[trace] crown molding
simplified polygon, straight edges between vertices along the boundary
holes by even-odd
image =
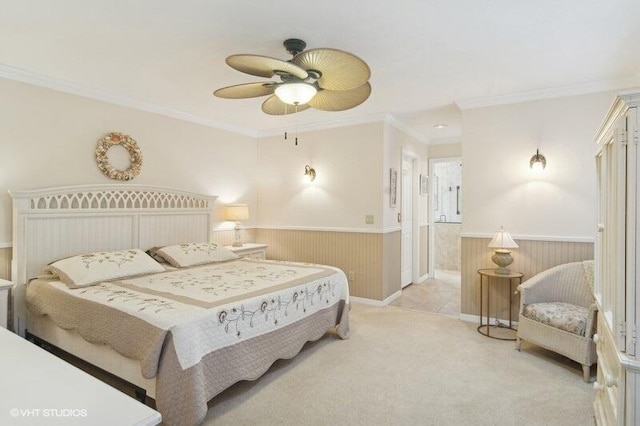
[[[623,79],[596,82],[544,89],[485,97],[459,100],[454,102],[461,110],[502,105],[509,104],[532,101],[581,95],[601,92],[621,90],[636,86],[640,83],[640,73],[632,77]]]
[[[6,64],[0,63],[0,78],[18,81],[41,87],[72,94],[117,105],[153,113],[185,121],[256,138],[279,135],[289,128],[277,128],[257,131],[238,126],[234,126],[220,121],[167,108],[157,105],[143,102],[127,97],[84,86],[36,73]],[[364,116],[329,121],[304,125],[298,125],[298,131],[303,132],[330,129],[384,121],[390,123],[409,134],[424,142],[426,138],[388,114],[373,114]]]
[[[384,122],[393,126],[418,140],[423,143],[428,145],[431,141],[430,138],[418,132],[408,125],[404,123],[391,114],[385,114],[384,118]]]
[[[384,121],[385,114],[371,114],[357,117],[326,121],[318,123],[300,124],[297,125],[297,132],[306,132],[330,129],[371,123]],[[260,130],[257,133],[257,137],[266,137],[282,135],[284,131],[291,131],[291,126],[287,127],[282,127]]]
[[[110,93],[96,89],[78,85],[70,82],[49,77],[9,65],[0,63],[0,77],[54,90],[72,94],[130,108],[153,113],[222,130],[240,134],[251,137],[257,137],[257,132],[243,127],[233,126],[220,121],[183,112],[148,103],[143,102],[123,96]]]

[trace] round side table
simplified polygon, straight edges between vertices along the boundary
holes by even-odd
[[[484,336],[501,340],[516,340],[516,337],[502,337],[490,334],[492,329],[496,329],[518,331],[512,325],[511,313],[512,307],[512,294],[511,287],[514,280],[521,285],[523,273],[511,271],[509,274],[499,274],[496,269],[480,269],[477,271],[480,276],[480,324],[477,328],[477,331]],[[508,326],[500,325],[496,317],[496,324],[490,324],[491,283],[492,281],[502,283],[509,282],[509,319]],[[487,295],[486,324],[483,323],[483,305],[482,301],[483,285],[485,278],[487,282]]]

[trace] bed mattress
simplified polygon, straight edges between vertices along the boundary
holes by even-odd
[[[100,283],[72,290],[53,276],[41,277],[28,284],[26,302],[31,315],[50,317],[59,327],[76,332],[91,343],[108,345],[123,356],[140,361],[142,375],[146,378],[156,378],[156,404],[166,424],[191,424],[200,422],[206,414],[208,400],[237,381],[258,378],[276,359],[294,357],[306,341],[318,339],[335,326],[339,337],[347,338],[349,334],[348,315],[348,285],[344,273],[337,268],[321,265],[248,259],[170,270],[160,273]]]

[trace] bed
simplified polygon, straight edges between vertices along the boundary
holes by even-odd
[[[13,329],[19,334],[33,336],[92,364],[130,383],[155,401],[165,424],[198,424],[206,415],[208,401],[237,381],[258,379],[277,359],[294,357],[307,341],[316,340],[332,329],[341,339],[349,336],[349,301],[347,280],[343,272],[331,266],[236,258],[210,242],[214,197],[166,188],[129,185],[98,185],[11,192],[14,202],[14,221],[12,275],[16,287],[12,294]],[[159,260],[169,259],[168,263],[145,264],[151,273],[126,275],[103,281],[99,277],[83,282],[55,267],[62,262],[87,262],[86,254],[105,256],[124,255],[147,262],[151,259],[143,250],[162,248]],[[182,254],[197,252],[206,259],[191,260],[192,253],[181,259]],[[213,249],[214,261],[208,261]]]

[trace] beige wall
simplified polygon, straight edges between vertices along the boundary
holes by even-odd
[[[379,300],[384,299],[383,282],[383,248],[385,243],[383,234],[375,233],[320,231],[258,229],[256,237],[259,242],[268,244],[267,255],[268,259],[295,261],[326,264],[340,268],[348,275],[352,272],[353,279],[349,281],[350,295],[358,297]]]
[[[285,230],[305,233],[294,246],[303,246],[316,238],[314,231],[353,236],[358,255],[369,256],[365,264],[348,255],[342,269],[355,271],[354,295],[381,300],[399,290],[400,246],[397,218],[402,203],[389,208],[389,168],[401,169],[402,150],[418,156],[420,173],[425,173],[427,157],[457,156],[458,144],[426,146],[387,122],[382,122],[300,134],[298,147],[279,136],[257,139],[216,129],[17,82],[0,79],[0,225],[0,274],[8,275],[11,249],[5,248],[11,241],[11,202],[6,190],[93,183],[115,183],[101,174],[95,163],[94,151],[97,140],[110,130],[128,133],[137,140],[145,158],[142,172],[134,183],[174,187],[221,196],[218,203],[248,202],[253,219],[245,223],[244,240],[267,242],[273,255]],[[612,97],[607,93],[463,111],[463,187],[465,203],[463,237],[489,237],[501,224],[520,240],[567,236],[588,242],[593,230],[594,173],[592,135]],[[427,272],[427,197],[421,197],[419,274]],[[542,179],[533,180],[528,173],[528,160],[538,146],[549,162]],[[232,241],[231,225],[218,216],[213,239],[227,244]],[[305,163],[317,168],[318,178],[312,185],[301,182]],[[462,251],[462,270],[473,271],[479,264]],[[476,281],[463,272],[463,294],[470,294]],[[342,242],[321,240],[321,250],[335,250]],[[373,225],[364,224],[364,216],[372,213],[375,218]],[[471,304],[463,304],[463,310],[473,311]]]
[[[0,186],[0,247],[11,242],[11,200],[7,189],[28,189],[78,184],[113,184],[118,182],[104,176],[97,167],[94,152],[97,141],[107,133],[113,131],[128,134],[136,140],[143,154],[143,165],[141,173],[133,183],[165,186],[219,196],[218,204],[237,202],[249,203],[252,213],[258,208],[255,186],[257,160],[256,139],[192,123],[13,81],[0,79]],[[233,224],[223,222],[219,216],[216,228],[231,228]],[[252,226],[252,220],[245,225]]]
[[[126,133],[136,139],[143,154],[142,172],[134,183],[172,187],[219,196],[218,206],[234,202],[244,202],[250,205],[251,220],[244,223],[243,240],[248,241],[267,239],[272,255],[278,243],[267,237],[269,230],[279,231],[291,229],[358,234],[357,241],[364,241],[360,255],[369,256],[366,266],[349,261],[341,264],[346,271],[353,270],[356,275],[355,292],[363,297],[383,299],[399,288],[399,244],[395,235],[397,222],[389,229],[384,219],[397,217],[388,205],[388,169],[385,165],[393,164],[399,170],[402,149],[407,149],[426,160],[426,150],[413,138],[383,122],[299,134],[299,145],[295,146],[292,139],[283,142],[282,137],[254,138],[108,103],[9,80],[0,80],[3,95],[0,100],[0,248],[11,245],[11,202],[7,189],[27,189],[91,183],[117,183],[102,174],[96,166],[94,152],[97,141],[111,130]],[[224,244],[233,242],[232,223],[223,222],[220,208],[215,219],[213,239]],[[317,180],[311,184],[303,183],[302,174],[306,163],[317,169]],[[1,252],[0,274],[9,275],[10,247]],[[125,155],[114,150],[109,156],[115,166],[128,166]],[[334,250],[336,246],[323,240],[323,250]],[[366,214],[375,216],[373,225],[365,224]],[[323,257],[319,256],[308,261],[322,261]],[[371,238],[377,242],[369,247]]]
[[[420,267],[419,273],[420,277],[422,277],[428,274],[430,270],[429,259],[429,254],[428,250],[429,244],[429,231],[430,227],[428,225],[424,225],[420,227],[420,252],[424,254],[419,257]]]
[[[513,252],[515,261],[511,268],[525,273],[525,279],[540,271],[564,262],[593,258],[593,238],[595,231],[595,184],[596,180],[593,136],[613,98],[610,92],[472,109],[463,111],[463,198],[465,203],[462,227],[462,314],[477,314],[478,268],[495,266],[490,260],[491,252],[486,246],[496,230],[503,226],[521,246]],[[537,149],[547,158],[547,166],[542,174],[534,175],[529,168],[529,160]],[[508,292],[503,288],[494,299],[498,304],[508,299]],[[506,316],[505,305],[495,306]]]
[[[285,141],[282,136],[260,138],[257,148],[258,163],[257,188],[260,207],[259,212],[259,225],[264,228],[295,229],[309,229],[369,232],[382,229],[382,180],[380,171],[382,167],[382,122],[298,134],[298,146],[294,145],[293,137]],[[315,181],[310,183],[303,179],[304,165],[311,165],[317,172]],[[374,224],[365,223],[365,215],[374,215]]]
[[[397,232],[385,235],[384,258],[385,265],[388,265],[383,285],[385,298],[401,290],[400,276],[401,272],[401,241],[400,224],[398,220],[398,212],[402,215],[406,214],[402,209],[402,162],[404,157],[415,159],[415,165],[413,187],[415,191],[419,191],[419,176],[427,174],[428,170],[427,145],[388,122],[384,124],[384,164],[381,172],[385,183],[383,204],[384,218],[384,226],[387,231],[393,230]],[[418,228],[418,235],[412,236],[417,242],[417,263],[418,275],[423,276],[428,272],[421,268],[428,263],[428,240],[422,236],[427,232],[428,220],[428,196],[417,196],[417,215],[413,216]],[[389,172],[391,168],[397,169],[398,173],[397,204],[395,208],[390,208],[390,195]]]
[[[523,281],[544,270],[563,263],[586,260],[594,258],[594,243],[527,240],[517,239],[518,248],[513,250],[512,254],[514,261],[510,266],[511,270],[523,273]],[[480,278],[477,271],[482,268],[493,268],[497,266],[491,261],[492,251],[486,247],[490,243],[490,238],[462,238],[462,256],[463,262],[461,274],[461,313],[469,315],[479,315],[480,292]],[[497,316],[503,319],[509,319],[509,280],[501,279],[491,282],[491,317]],[[512,303],[511,315],[513,319],[517,320],[519,301],[518,296],[512,294],[515,289],[517,281],[513,280],[511,289]],[[486,306],[486,297],[487,293],[486,286],[483,292],[483,306]],[[486,316],[485,307],[483,311]]]
[[[463,198],[465,203],[462,234],[493,234],[502,225],[513,235],[524,237],[542,237],[593,238],[595,227],[595,196],[596,180],[593,137],[613,98],[611,92],[536,101],[467,110],[463,110]],[[533,174],[528,162],[537,149],[546,157],[547,167],[540,175]]]
[[[268,257],[276,259],[308,261],[338,266],[346,272],[352,271],[356,278],[350,283],[353,296],[381,300],[400,290],[400,237],[397,216],[401,209],[401,199],[393,209],[389,204],[389,168],[396,168],[400,178],[403,151],[418,157],[418,172],[426,172],[426,146],[386,121],[339,128],[299,133],[297,147],[292,139],[286,140],[281,136],[261,138],[258,144],[258,179],[259,225],[256,236],[257,241],[269,244]],[[309,183],[304,181],[302,173],[306,164],[313,166],[317,174],[316,181]],[[421,197],[421,209],[426,219],[426,197]],[[374,215],[374,224],[365,224],[365,215]],[[421,245],[426,257],[426,244]]]
[[[459,141],[455,143],[438,144],[428,145],[428,155],[430,159],[439,158],[458,157],[462,157],[462,145]]]
[[[4,279],[9,280],[11,279],[11,256],[12,248],[0,248],[0,279]]]

